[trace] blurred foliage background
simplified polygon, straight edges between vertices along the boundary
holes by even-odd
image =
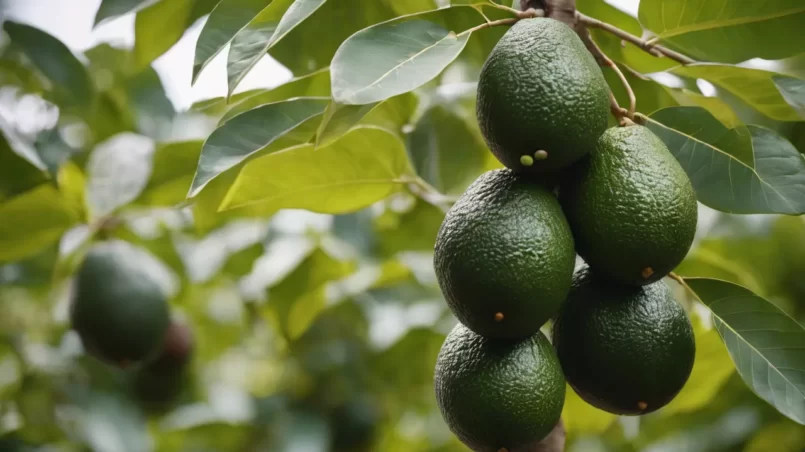
[[[442,342],[455,321],[443,301],[431,267],[432,246],[444,212],[410,186],[356,213],[331,215],[298,210],[216,212],[217,206],[185,203],[203,141],[231,109],[299,96],[329,95],[328,62],[338,43],[355,30],[389,15],[430,9],[432,1],[329,2],[321,16],[314,16],[270,54],[298,77],[277,87],[242,90],[229,101],[219,97],[178,108],[150,63],[210,11],[215,2],[186,0],[194,7],[181,21],[154,6],[137,12],[135,46],[103,43],[90,48],[69,48],[37,30],[6,25],[0,48],[0,313],[0,451],[289,451],[466,451],[446,428],[435,404],[432,386],[433,365]],[[708,314],[680,291],[679,299],[690,311],[696,330],[698,350],[693,375],[678,399],[660,411],[640,418],[620,418],[589,407],[569,390],[564,415],[569,451],[805,451],[805,430],[754,395],[737,374]],[[197,345],[190,370],[177,381],[140,381],[85,356],[66,319],[71,274],[90,242],[113,238],[131,241],[159,257],[172,293],[173,312],[193,329]],[[489,48],[504,31],[489,30],[472,38],[467,50],[439,78],[413,93],[395,97],[362,119],[361,124],[383,125],[401,138],[418,173],[447,198],[460,194],[479,173],[498,165],[483,143],[474,117],[475,78]],[[802,217],[727,215],[702,207],[697,241],[678,274],[733,280],[771,301],[803,324],[805,320],[805,222]],[[713,102],[733,103],[744,122],[763,122],[805,151],[802,123],[778,122],[742,106],[729,92],[707,92]],[[647,111],[678,104],[682,90],[650,81],[634,82]],[[42,166],[35,172],[19,162],[19,153],[32,153]],[[705,97],[694,79],[680,78],[688,95]],[[321,19],[336,13],[348,13],[355,21]],[[604,8],[591,0],[578,3],[591,9]],[[2,11],[14,11],[14,0],[6,0]]]

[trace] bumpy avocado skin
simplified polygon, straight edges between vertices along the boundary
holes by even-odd
[[[560,366],[549,341],[541,332],[519,341],[502,341],[483,338],[459,323],[447,337],[438,357],[435,373],[435,388],[438,405],[447,424],[461,441],[476,452],[498,452],[504,449],[512,452],[531,451],[548,435],[559,420],[564,403],[566,385]]]
[[[695,357],[695,341],[692,327],[686,314],[663,281],[640,287],[615,284],[592,272],[585,266],[574,275],[572,288],[553,326],[553,343],[567,381],[585,401],[603,410],[620,415],[641,415],[657,410],[671,401],[683,387],[691,372]]]
[[[449,306],[459,320],[477,333],[488,337],[514,339],[530,336],[557,312],[569,289],[575,258],[572,235],[557,199],[549,189],[507,169],[486,172],[472,184],[449,211],[437,236],[434,255],[434,266],[441,289]]]
[[[124,242],[112,241],[97,245],[88,252],[77,273],[74,283],[71,304],[71,322],[89,353],[104,361],[123,367],[128,367],[154,357],[160,352],[164,337],[170,323],[169,309],[164,291],[155,278],[151,262],[143,257],[143,252]]]
[[[597,272],[623,284],[638,285],[650,284],[668,274],[683,260],[690,248],[696,231],[697,217],[697,204],[695,192],[687,175],[662,141],[647,128],[642,126],[609,128],[601,137],[595,150],[578,164],[571,168],[560,186],[559,197],[573,232],[578,254]]]
[[[480,73],[477,95],[477,117],[482,132],[491,150],[505,166],[518,172],[537,173],[563,168],[575,162],[595,147],[596,140],[606,128],[609,111],[608,87],[599,67],[576,33],[563,23],[547,18],[535,18],[520,21],[511,27],[491,52]],[[530,166],[523,165],[520,158],[525,155],[532,157],[540,150],[547,152],[547,159],[535,158]]]

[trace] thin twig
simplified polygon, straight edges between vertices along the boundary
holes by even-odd
[[[527,18],[538,17],[544,15],[544,11],[541,15],[534,14],[538,11],[543,11],[532,8],[523,11],[500,4],[497,3],[492,0],[488,0],[488,1],[478,5],[481,6],[487,6],[506,11],[512,14],[521,19]]]
[[[466,30],[456,35],[458,37],[468,34],[472,33],[479,30],[492,27],[506,25],[511,25],[519,21],[519,18],[507,18],[484,23],[472,28]]]
[[[688,287],[683,278],[673,272],[668,273],[668,277],[672,279],[681,285],[687,288]]]
[[[443,194],[429,183],[420,177],[417,177],[411,181],[410,180],[409,188],[413,193],[425,201],[446,213],[450,208],[456,202],[457,198],[448,196]]]
[[[481,6],[477,5],[471,5],[471,7],[479,13],[484,19],[486,23],[490,23],[491,21],[482,10]]]
[[[600,48],[592,39],[589,30],[583,27],[577,27],[578,33],[585,45],[592,54],[600,66],[609,67],[615,71],[623,85],[627,93],[629,100],[629,110],[620,107],[611,89],[609,95],[612,114],[615,116],[621,126],[633,124],[633,120],[636,109],[636,97],[627,79],[620,69]]]
[[[696,63],[696,61],[682,54],[656,44],[656,39],[649,40],[645,40],[610,24],[577,12],[577,16],[578,22],[586,27],[601,29],[615,35],[623,40],[633,44],[645,51],[655,56],[664,56],[672,59],[684,65]]]

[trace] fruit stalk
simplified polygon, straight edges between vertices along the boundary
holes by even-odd
[[[576,8],[576,0],[521,0],[520,3],[521,10],[525,11],[529,9],[543,9],[545,12],[545,16],[562,22],[574,28],[577,21]]]
[[[613,93],[610,91],[609,95],[612,113],[622,127],[633,123],[636,110],[636,97],[633,90],[625,76],[618,66],[608,57],[592,39],[589,30],[580,24],[576,28],[576,32],[581,37],[582,41],[590,52],[594,57],[600,66],[611,68],[617,75],[626,90],[629,101],[629,106],[628,110],[620,107]]]

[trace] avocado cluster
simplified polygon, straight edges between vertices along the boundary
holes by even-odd
[[[135,390],[141,400],[166,399],[170,395],[179,391],[185,370],[193,354],[194,342],[192,330],[186,325],[171,319],[168,297],[154,268],[154,259],[144,251],[125,241],[112,240],[94,245],[87,253],[77,271],[73,284],[70,303],[70,318],[72,327],[78,334],[88,354],[108,364],[127,370],[135,370],[132,374]]]
[[[507,168],[483,173],[449,209],[437,237],[434,252],[434,267],[444,298],[459,322],[444,342],[435,369],[435,393],[442,415],[453,432],[472,450],[482,452],[509,452],[534,450],[559,422],[564,402],[566,382],[589,404],[619,415],[640,415],[656,410],[671,401],[686,383],[693,366],[695,347],[691,322],[662,279],[682,261],[692,244],[697,222],[697,201],[689,178],[662,141],[646,127],[634,124],[607,129],[610,91],[598,66],[573,29],[549,18],[522,19],[512,26],[492,51],[480,73],[477,97],[477,117],[483,134],[492,152]],[[551,342],[540,329],[553,319]],[[574,273],[577,253],[586,263]]]

